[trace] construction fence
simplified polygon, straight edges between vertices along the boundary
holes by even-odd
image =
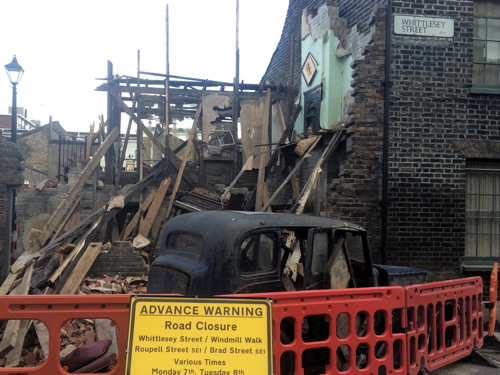
[[[385,287],[288,292],[238,295],[238,297],[272,298],[274,373],[283,375],[300,374],[417,374],[423,366],[431,371],[468,356],[475,347],[480,348],[483,342],[482,280],[478,277],[468,278],[401,287]],[[46,354],[46,361],[37,367],[1,368],[0,374],[66,374],[67,370],[60,365],[60,331],[69,319],[108,319],[116,332],[116,353],[118,357],[116,364],[109,368],[109,374],[124,374],[129,314],[130,295],[78,295],[14,296],[0,296],[0,320],[17,320],[21,322],[43,322],[45,334],[38,334],[40,343]]]

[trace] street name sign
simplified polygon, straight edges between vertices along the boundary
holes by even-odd
[[[451,18],[440,18],[403,15],[394,15],[394,33],[402,35],[429,36],[450,38],[454,36],[454,20]]]

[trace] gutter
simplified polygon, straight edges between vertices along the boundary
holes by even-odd
[[[388,208],[389,204],[388,199],[389,160],[389,148],[390,108],[390,97],[392,84],[391,79],[391,44],[392,22],[392,0],[387,0],[386,17],[385,57],[385,81],[383,82],[384,90],[384,108],[383,137],[383,149],[382,172],[382,195],[380,205],[382,209],[381,212],[381,263],[385,265],[387,262],[388,225]]]

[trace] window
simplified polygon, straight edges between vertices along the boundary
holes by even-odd
[[[468,257],[482,258],[485,260],[490,260],[495,257],[500,257],[500,162],[487,162],[467,161],[466,204],[466,216],[465,251],[466,261]]]
[[[311,273],[323,272],[328,261],[330,254],[329,250],[330,234],[329,232],[318,232],[314,233],[314,237],[312,254],[311,269]]]
[[[168,236],[167,240],[167,244],[166,248],[167,252],[172,251],[182,251],[190,253],[198,256],[202,253],[203,247],[203,237],[197,234],[191,233],[173,233]]]
[[[474,70],[473,71],[473,82],[472,93],[500,93],[500,3],[496,0],[475,0],[474,6],[473,55]]]
[[[276,268],[275,245],[275,236],[272,234],[256,234],[258,235],[253,235],[245,239],[240,246],[240,253],[238,261],[238,267],[243,274],[272,271]]]

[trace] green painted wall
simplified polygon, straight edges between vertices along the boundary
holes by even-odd
[[[351,90],[350,84],[352,68],[350,66],[352,60],[352,56],[337,57],[336,52],[339,42],[332,30],[328,30],[321,39],[313,40],[309,34],[302,42],[301,53],[301,61],[303,65],[309,52],[311,53],[317,63],[316,67],[317,71],[312,81],[307,85],[302,75],[301,79],[302,83],[301,88],[301,105],[304,106],[304,92],[308,91],[323,82],[323,97],[321,105],[320,120],[321,127],[327,129],[331,126],[344,119],[345,113],[345,94]],[[299,134],[304,131],[304,107],[295,125],[295,129]]]

